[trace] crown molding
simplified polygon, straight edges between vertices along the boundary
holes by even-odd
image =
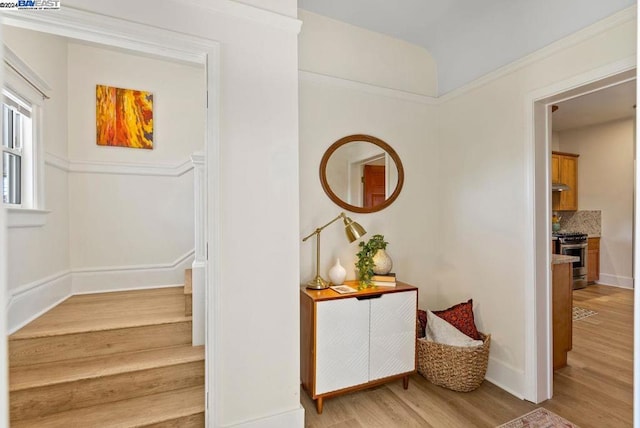
[[[637,15],[636,6],[631,6],[589,26],[565,37],[518,60],[514,61],[467,84],[443,95],[438,98],[439,103],[447,102],[466,93],[488,84],[493,81],[517,71],[529,65],[533,64],[553,55],[594,37],[604,32],[631,21],[635,22]]]
[[[196,64],[203,64],[207,61],[205,51],[211,48],[216,42],[138,23],[134,25],[127,21],[84,11],[63,5],[60,9],[47,13],[24,13],[24,11],[3,11],[3,23],[9,25],[36,31],[45,32],[60,36],[92,42],[161,56],[184,62]]]
[[[438,104],[438,99],[434,97],[401,90],[383,87],[372,84],[342,78],[304,70],[299,70],[299,80],[320,84],[345,88],[369,93],[373,94],[422,104],[433,105]]]

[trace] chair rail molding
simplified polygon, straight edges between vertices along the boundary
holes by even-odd
[[[177,163],[166,163],[160,162],[156,163],[140,162],[134,163],[99,161],[90,161],[70,160],[58,155],[47,152],[45,155],[45,163],[48,165],[69,173],[104,174],[123,175],[158,176],[179,177],[192,170],[193,166],[190,158]]]

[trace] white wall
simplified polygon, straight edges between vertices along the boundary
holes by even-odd
[[[303,10],[299,10],[299,17],[304,23],[300,36],[299,63],[300,70],[308,71],[374,85],[384,88],[390,88],[428,96],[437,96],[436,63],[432,56],[423,48],[395,38],[354,26]]]
[[[74,161],[174,164],[185,162],[194,151],[202,150],[204,146],[205,114],[206,100],[205,93],[206,85],[203,65],[184,64],[147,56],[134,52],[78,43],[71,41],[68,48],[69,134],[69,158]],[[96,145],[95,104],[96,84],[149,91],[153,94],[153,115],[154,127],[153,150],[100,146]]]
[[[17,311],[12,307],[25,298],[26,288],[45,278],[68,272],[70,266],[69,241],[68,194],[68,173],[47,163],[44,170],[45,202],[44,208],[52,212],[46,216],[46,224],[41,227],[13,228],[8,229],[8,288],[11,299],[9,311]],[[43,137],[44,151],[63,157],[67,156],[67,67],[67,45],[64,39],[36,32],[11,27],[4,25],[3,30],[4,43],[35,72],[48,83],[52,90],[50,99],[43,102]],[[64,296],[54,291],[53,301]],[[65,286],[70,288],[68,281]]]
[[[602,230],[600,252],[600,283],[627,286],[632,286],[633,208],[634,182],[634,127],[633,118],[597,125],[559,132],[561,151],[579,154],[578,183],[578,201],[580,210],[602,210]]]
[[[375,234],[383,234],[389,243],[387,250],[393,261],[399,279],[420,287],[420,304],[426,308],[433,295],[432,273],[437,260],[438,244],[436,240],[436,230],[438,222],[437,193],[438,161],[436,109],[433,99],[426,97],[408,99],[398,92],[378,90],[368,85],[345,84],[344,80],[318,78],[315,74],[302,73],[300,84],[300,236],[305,236],[343,211],[324,194],[319,181],[319,163],[326,149],[337,140],[348,135],[361,133],[375,136],[388,143],[398,154],[405,169],[405,184],[399,197],[390,207],[373,214],[346,213],[368,231],[360,241],[368,239]],[[332,37],[335,30],[340,36],[340,44],[349,45],[356,43],[363,46],[364,52],[353,51],[351,80],[385,86],[382,78],[361,59],[377,51],[384,58],[386,53],[382,47],[394,46],[397,41],[382,35],[369,32],[305,12],[300,15],[304,20],[300,41],[300,69],[320,73],[343,70],[342,58],[333,57],[333,50],[338,40]],[[355,255],[358,250],[357,241],[349,245],[341,224],[336,224],[322,231],[320,273],[325,279],[337,256],[347,271],[347,279],[355,279]],[[391,63],[380,59],[380,67],[387,67],[388,78],[398,87],[408,88],[414,83],[395,65],[427,63],[431,61],[430,56],[422,48],[398,52],[403,58]],[[315,241],[300,242],[301,265],[300,282],[305,283],[315,275]]]
[[[442,98],[440,109],[440,190],[438,204],[441,221],[439,229],[440,254],[438,286],[442,302],[455,303],[468,296],[473,297],[479,329],[492,334],[491,358],[488,375],[499,384],[518,394],[523,394],[525,361],[525,306],[534,303],[524,301],[525,285],[533,280],[526,276],[528,260],[524,258],[532,244],[527,224],[528,189],[527,172],[526,98],[531,92],[596,68],[635,55],[635,15],[627,14],[628,19],[604,30],[586,32],[588,39],[581,41],[575,37],[559,42],[543,54],[536,55],[473,85]]]
[[[553,152],[554,151],[560,151],[560,137],[559,132],[555,131],[553,131],[552,134],[552,139],[551,144]]]
[[[177,176],[148,176],[136,174],[135,167],[153,165],[166,166],[188,163],[191,154],[204,148],[205,75],[203,67],[176,63],[128,52],[70,42],[68,51],[69,95],[69,159],[76,165],[106,164],[110,167],[124,165],[133,166],[127,174],[109,173],[72,173],[70,179],[71,263],[73,269],[83,269],[172,263],[193,249],[193,171]],[[150,150],[100,146],[96,145],[95,126],[95,92],[96,84],[149,91],[153,93],[154,148]],[[175,275],[166,279],[169,283],[180,284],[184,273],[176,270]],[[78,286],[74,286],[78,292],[85,291],[82,284]],[[121,288],[122,284],[112,283],[113,289]]]

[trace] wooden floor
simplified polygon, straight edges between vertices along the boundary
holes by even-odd
[[[433,385],[419,375],[413,375],[408,390],[403,390],[401,380],[375,388],[325,400],[323,414],[317,415],[313,402],[303,389],[301,395],[307,427],[328,427],[335,428],[358,427],[495,427],[539,407],[545,407],[583,428],[632,427],[633,311],[633,290],[595,285],[574,292],[574,305],[597,311],[596,315],[574,322],[573,349],[569,354],[568,367],[556,371],[554,378],[554,398],[538,405],[519,399],[486,381],[475,391],[468,393],[458,393]]]

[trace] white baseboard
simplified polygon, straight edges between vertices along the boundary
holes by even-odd
[[[499,360],[490,356],[487,372],[486,377],[485,375],[486,380],[520,399],[524,399],[524,391],[525,375],[524,371],[519,370]]]
[[[184,284],[184,270],[191,267],[195,251],[191,250],[173,262],[165,264],[91,268],[75,269],[60,272],[9,291],[9,301],[7,309],[8,317],[8,335],[13,333],[72,295],[105,292],[125,291],[130,290],[179,286]]]
[[[10,295],[7,311],[8,315],[8,335],[13,333],[68,298],[71,294],[72,286],[72,276],[71,271],[63,271],[50,276],[9,291]]]
[[[616,286],[616,287],[632,289],[634,288],[633,283],[633,278],[631,277],[621,276],[603,273],[600,273],[597,283],[603,285]]]
[[[299,408],[286,412],[266,417],[244,422],[238,424],[228,425],[229,427],[238,428],[304,428],[304,409],[301,405]]]
[[[195,251],[191,250],[171,263],[153,265],[119,266],[92,268],[72,269],[73,285],[72,294],[81,294],[118,291],[177,285],[184,283],[184,270],[191,267]]]

